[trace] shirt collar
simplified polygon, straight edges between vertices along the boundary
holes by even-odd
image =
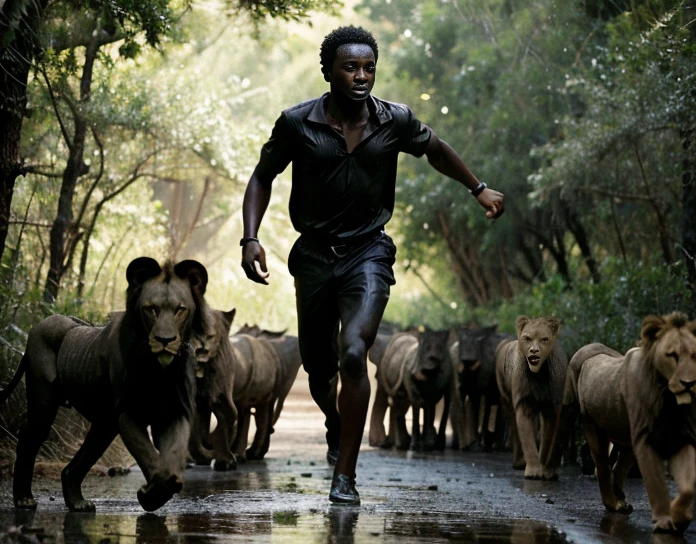
[[[375,127],[384,124],[392,119],[391,113],[383,104],[381,100],[377,99],[370,95],[367,99],[367,104],[370,115],[369,124]],[[306,119],[313,122],[324,124],[329,124],[325,114],[324,103],[328,98],[329,94],[327,91],[319,98],[315,102]]]

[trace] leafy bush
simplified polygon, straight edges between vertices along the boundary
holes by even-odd
[[[515,298],[501,302],[493,306],[475,310],[474,314],[481,323],[498,323],[500,330],[514,332],[517,315],[555,315],[561,319],[564,346],[570,355],[583,345],[593,342],[600,342],[620,351],[625,351],[636,343],[639,337],[642,319],[649,314],[663,315],[675,311],[687,312],[690,293],[685,280],[685,265],[680,262],[670,266],[642,263],[627,265],[622,260],[612,258],[604,261],[601,266],[602,283],[584,282],[568,287],[560,277],[553,277],[546,283],[533,286],[528,292],[518,294]]]

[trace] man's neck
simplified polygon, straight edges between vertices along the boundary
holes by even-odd
[[[366,121],[369,116],[369,111],[367,105],[367,100],[361,100],[357,101],[346,98],[337,93],[330,93],[328,103],[326,107],[327,114],[332,118],[341,123],[357,123]]]

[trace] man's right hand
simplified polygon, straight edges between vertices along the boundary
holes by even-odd
[[[270,274],[267,270],[264,250],[260,243],[255,241],[251,241],[244,245],[242,249],[242,267],[249,279],[257,283],[268,285],[267,279]]]

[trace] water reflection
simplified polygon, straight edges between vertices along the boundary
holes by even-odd
[[[358,507],[344,506],[331,506],[327,515],[327,523],[329,530],[326,542],[329,544],[353,544],[355,541],[355,534],[360,510]]]
[[[452,541],[471,542],[509,542],[515,544],[558,544],[567,542],[564,536],[550,526],[541,522],[530,520],[499,520],[446,516],[431,516],[425,519],[421,516],[405,516],[398,518],[385,520],[385,534],[406,538],[439,539]]]
[[[626,542],[648,542],[652,544],[682,544],[688,541],[682,536],[670,534],[657,534],[648,529],[636,527],[632,522],[630,516],[614,513],[606,513],[602,518],[600,522],[600,530],[607,534],[618,538]]]
[[[41,535],[43,542],[67,544],[210,544],[223,540],[227,542],[266,542],[334,544],[358,544],[368,541],[391,542],[462,542],[530,544],[560,544],[568,541],[551,527],[541,522],[530,520],[509,520],[470,518],[462,515],[440,514],[423,512],[410,514],[389,513],[375,514],[353,507],[332,506],[327,510],[304,514],[293,510],[255,514],[217,514],[213,513],[160,515],[156,514],[110,514],[46,512],[0,512],[3,533],[11,527],[25,526],[30,534]],[[660,544],[672,544],[676,541],[655,541]],[[617,534],[627,531],[618,527]]]

